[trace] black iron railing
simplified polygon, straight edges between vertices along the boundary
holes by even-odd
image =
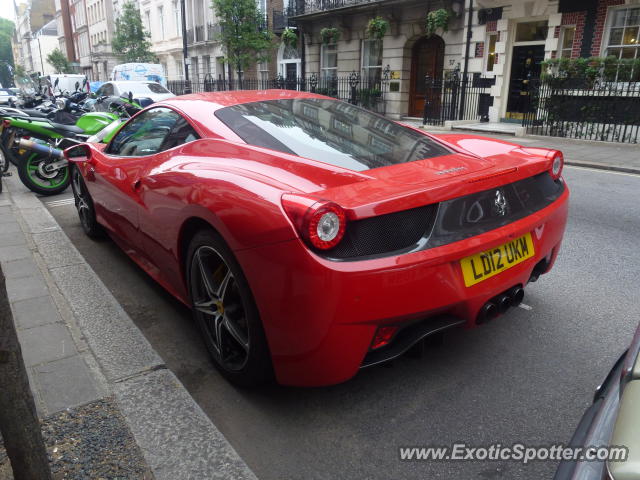
[[[622,82],[592,81],[579,78],[548,78],[543,81],[534,82],[531,88],[527,106],[522,125],[532,134],[582,139],[631,143],[640,143],[640,82]]]
[[[370,3],[378,1],[379,0],[297,0],[292,8],[292,16],[308,14],[318,12],[320,12]]]
[[[369,80],[354,72],[350,76],[338,77],[323,77],[313,74],[306,77],[293,77],[285,78],[281,76],[274,79],[263,80],[254,78],[232,79],[215,78],[209,74],[200,79],[190,82],[191,91],[195,93],[235,90],[254,90],[277,89],[304,91],[321,94],[343,100],[379,113],[385,114],[385,96],[388,90],[388,74],[380,80]],[[169,90],[178,95],[184,94],[187,84],[184,80],[169,80],[168,85]]]
[[[205,41],[205,26],[203,25],[197,25],[195,28],[195,40],[196,42],[200,42]]]
[[[423,116],[423,124],[434,125],[442,125],[445,121],[468,120],[488,121],[489,108],[493,103],[493,99],[490,94],[490,89],[495,83],[495,78],[484,78],[477,74],[470,74],[466,78],[456,70],[443,73],[441,77],[436,78],[426,77],[425,82]],[[422,101],[421,94],[418,101]]]
[[[276,33],[281,33],[285,28],[292,27],[296,27],[296,22],[291,18],[296,15],[294,6],[290,6],[283,10],[272,10],[273,31]]]

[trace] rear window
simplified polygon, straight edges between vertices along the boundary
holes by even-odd
[[[216,110],[216,116],[248,144],[267,148],[316,160],[357,171],[365,170],[451,154],[449,150],[420,133],[391,121],[381,116],[342,101],[327,99],[288,99],[248,103]]]

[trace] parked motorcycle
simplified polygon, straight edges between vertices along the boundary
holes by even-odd
[[[67,161],[61,155],[62,150],[77,143],[88,142],[108,142],[118,129],[124,120],[141,109],[139,105],[131,100],[111,97],[101,98],[97,103],[101,105],[107,103],[109,111],[99,112],[95,111],[86,113],[79,117],[74,126],[55,122],[46,118],[21,117],[17,116],[5,118],[2,123],[2,131],[0,135],[0,146],[4,155],[17,166],[19,176],[24,185],[34,192],[45,195],[52,195],[60,193],[68,187],[70,181]]]

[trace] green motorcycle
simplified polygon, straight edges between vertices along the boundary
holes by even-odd
[[[122,99],[119,105],[110,105],[111,111],[86,113],[79,117],[74,126],[54,122],[45,118],[21,117],[5,117],[3,123],[2,142],[2,153],[16,165],[20,179],[27,188],[42,195],[52,195],[60,193],[66,189],[70,182],[68,163],[59,153],[66,148],[82,142],[108,142],[117,131],[123,122],[123,118],[127,118],[142,107],[134,103]]]

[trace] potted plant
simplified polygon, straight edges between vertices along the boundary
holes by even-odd
[[[376,39],[382,39],[386,33],[389,27],[389,23],[383,18],[379,16],[377,16],[369,20],[366,29],[366,34],[370,37]]]
[[[281,38],[284,44],[293,48],[297,48],[298,37],[295,30],[289,27],[284,29]]]
[[[325,27],[320,30],[320,36],[324,44],[336,43],[340,37],[340,29],[333,27]]]
[[[449,22],[452,16],[451,12],[446,9],[442,8],[440,9],[431,11],[427,13],[426,17],[425,28],[427,36],[431,36],[435,34],[439,29],[443,32],[448,31]]]

